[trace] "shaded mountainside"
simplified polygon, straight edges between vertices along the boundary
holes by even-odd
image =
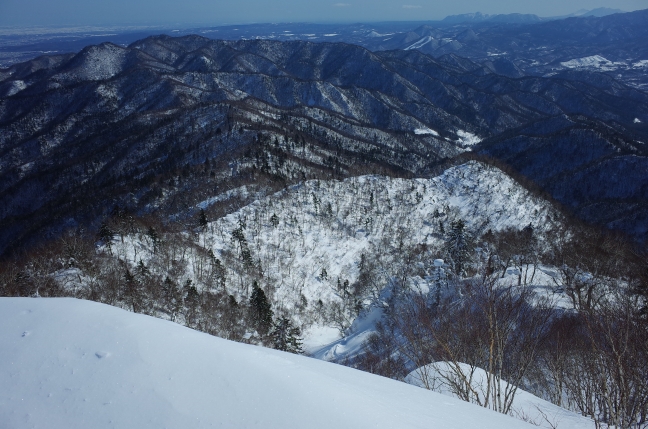
[[[648,95],[614,81],[532,77],[511,78],[455,55],[435,59],[416,50],[376,52],[343,43],[248,41],[218,41],[196,36],[177,37],[159,36],[138,41],[125,48],[110,43],[85,48],[79,54],[39,58],[0,71],[0,195],[0,249],[17,248],[63,228],[84,225],[95,226],[117,204],[141,215],[155,211],[189,217],[195,203],[246,183],[266,192],[309,178],[335,178],[371,172],[399,176],[425,175],[443,161],[469,149],[480,150],[479,140],[487,153],[505,160],[549,189],[561,202],[579,209],[580,199],[557,190],[566,183],[586,187],[590,176],[577,173],[576,167],[605,169],[611,154],[627,157],[639,172],[646,164],[644,141],[648,141]],[[610,198],[628,202],[643,198],[647,177],[632,177],[638,181],[634,188],[612,196],[599,187],[588,194],[587,203]],[[542,170],[548,162],[555,170],[553,187],[517,161],[518,157]],[[536,149],[526,130],[542,142],[543,156],[534,161]],[[576,153],[592,145],[603,149],[588,152],[585,164]],[[613,223],[627,215],[623,210],[610,219],[596,219]],[[580,130],[577,138],[568,137],[574,128]]]
[[[559,131],[548,136],[541,131],[555,124],[555,120],[516,130],[485,141],[480,150],[506,162],[527,177],[532,179],[555,198],[568,206],[580,218],[590,222],[606,225],[611,228],[622,230],[636,237],[645,238],[648,231],[648,191],[646,158],[623,144],[623,137],[608,128],[592,129],[563,119]]]

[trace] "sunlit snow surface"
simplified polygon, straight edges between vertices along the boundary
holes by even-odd
[[[414,133],[417,135],[426,135],[431,134],[429,135],[439,136],[438,132],[429,128],[418,128],[414,130]]]
[[[595,56],[590,56],[571,60],[559,63],[562,66],[568,68],[573,68],[580,69],[584,68],[591,69],[597,69],[603,71],[610,71],[615,70],[621,66],[626,66],[625,63],[611,61],[599,55],[593,55]]]
[[[421,39],[415,43],[405,48],[405,50],[419,49],[420,48],[433,40],[434,39],[430,36],[426,36]]]
[[[165,321],[96,303],[70,299],[20,298],[0,298],[0,427],[13,429],[32,428],[193,428],[396,428],[513,428],[534,427],[521,421],[445,396],[399,382],[313,359],[220,339]]]
[[[11,82],[10,83],[5,94],[3,95],[8,97],[14,95],[23,90],[29,86],[22,80],[16,80]]]
[[[457,138],[456,143],[465,148],[469,148],[481,142],[482,139],[476,135],[466,131],[458,130],[457,133]]]

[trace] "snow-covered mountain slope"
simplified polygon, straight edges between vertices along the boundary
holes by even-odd
[[[71,299],[0,298],[0,423],[3,428],[180,428],[234,427],[239,428],[366,428],[523,428],[531,425],[459,400],[395,381],[325,362],[216,338],[175,324],[96,303]]]
[[[586,57],[574,59],[560,63],[560,65],[567,68],[584,69],[590,69],[604,71],[612,71],[621,68],[627,68],[627,64],[623,62],[613,62],[599,55],[594,55]]]
[[[554,209],[545,201],[534,197],[507,175],[496,169],[477,162],[470,162],[450,169],[432,179],[398,179],[376,176],[366,176],[339,181],[310,181],[256,202],[210,224],[208,233],[202,234],[198,241],[213,249],[217,256],[235,252],[236,244],[231,241],[230,232],[238,227],[240,219],[246,219],[247,227],[244,232],[251,249],[257,251],[263,260],[271,255],[270,264],[265,270],[269,278],[280,275],[284,283],[297,276],[307,290],[321,286],[321,269],[326,269],[329,278],[335,279],[339,277],[355,281],[362,252],[373,254],[382,249],[422,245],[433,246],[441,244],[452,220],[462,219],[473,233],[483,233],[489,229],[498,230],[508,227],[523,228],[529,224],[542,229],[553,223]],[[271,219],[275,214],[280,222],[273,227]],[[291,272],[283,272],[282,267],[289,267]]]
[[[329,308],[332,302],[344,306],[344,292],[357,287],[361,273],[370,271],[364,261],[377,261],[371,269],[372,284],[357,297],[364,307],[370,306],[397,273],[402,256],[416,248],[440,249],[453,222],[460,220],[465,222],[467,230],[476,235],[511,227],[518,229],[531,225],[541,231],[554,225],[558,215],[549,203],[536,197],[498,169],[476,162],[469,162],[449,169],[439,176],[429,179],[399,179],[377,176],[364,176],[338,181],[309,181],[256,201],[208,225],[193,236],[183,235],[169,240],[189,240],[193,243],[182,251],[186,270],[180,282],[190,280],[201,289],[212,287],[206,284],[210,263],[204,255],[210,252],[223,263],[226,272],[228,293],[246,300],[253,282],[257,281],[269,294],[275,311],[291,316],[304,327],[306,319],[320,318],[320,324],[335,329],[325,315],[315,316],[319,308]],[[112,253],[135,268],[140,260],[152,270],[164,264],[145,235],[138,234],[113,242]],[[354,312],[347,308],[344,317],[335,324],[341,331],[351,325]],[[323,342],[306,342],[316,348],[336,338],[319,330]],[[408,276],[425,275],[425,267],[413,267]]]
[[[457,396],[452,386],[462,386],[462,382],[458,381],[461,376],[471,377],[470,385],[473,390],[470,396],[473,401],[478,397],[482,402],[487,395],[489,383],[489,378],[486,371],[480,368],[461,363],[436,362],[414,370],[404,379],[408,383],[453,397]],[[593,420],[559,407],[528,392],[510,385],[504,381],[500,381],[502,395],[516,388],[515,396],[513,400],[510,414],[541,427],[549,429],[556,428],[561,429],[594,428],[595,424]],[[490,376],[490,385],[497,383]]]

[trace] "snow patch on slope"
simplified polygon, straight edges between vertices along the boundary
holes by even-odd
[[[375,176],[365,176],[339,181],[309,181],[255,202],[210,224],[209,230],[197,239],[222,259],[238,252],[230,234],[239,226],[240,219],[245,219],[248,226],[244,233],[254,257],[267,262],[262,268],[270,284],[276,284],[275,298],[289,308],[303,296],[311,303],[321,300],[325,303],[339,300],[334,289],[337,279],[348,279],[352,285],[359,273],[358,264],[362,253],[370,254],[398,230],[406,245],[422,244],[431,245],[439,244],[444,239],[439,230],[439,222],[459,217],[465,220],[468,228],[483,232],[487,229],[499,230],[508,227],[524,227],[530,223],[536,226],[546,223],[551,209],[546,202],[535,199],[501,171],[473,162],[449,169],[440,176],[432,179],[397,179]],[[280,222],[273,228],[270,219],[275,214]],[[323,268],[327,271],[328,279],[323,279],[320,275]]]
[[[599,55],[593,55],[595,56],[590,56],[571,60],[559,63],[562,66],[568,68],[573,68],[577,69],[582,68],[598,69],[602,71],[610,71],[615,70],[620,67],[627,64],[620,62],[613,62]]]
[[[376,332],[376,324],[383,316],[383,309],[379,307],[372,307],[368,312],[355,319],[347,335],[341,338],[337,338],[325,345],[317,348],[311,347],[308,351],[311,357],[331,362],[340,362],[346,359],[357,356],[363,352],[364,345],[371,335]]]
[[[460,146],[464,148],[468,149],[482,141],[482,139],[476,135],[472,133],[458,129],[457,134],[458,138],[455,142]]]
[[[373,37],[371,38],[382,37],[390,36],[396,33],[379,33],[374,30],[371,31],[371,32],[367,34],[367,37]]]
[[[434,39],[430,36],[425,36],[425,37],[421,39],[413,44],[405,48],[405,50],[407,50],[418,49],[427,44],[431,42]]]
[[[433,135],[438,137],[439,135],[440,134],[436,131],[426,127],[422,128],[418,128],[414,130],[414,133],[417,135]]]
[[[555,267],[540,265],[525,265],[520,268],[508,267],[496,283],[504,287],[514,286],[520,283],[528,285],[529,289],[535,294],[536,299],[550,301],[555,309],[573,310],[573,304],[571,300],[562,288],[560,277]],[[384,314],[381,307],[373,307],[367,312],[362,314],[355,320],[350,328],[343,337],[335,340],[318,348],[309,348],[310,355],[319,359],[335,362],[341,362],[352,359],[364,353],[364,341],[376,331],[376,324]],[[409,278],[408,284],[413,292],[427,295],[434,278],[426,276],[425,278],[415,277]],[[382,302],[387,302],[386,298],[389,291],[385,289]]]
[[[14,95],[23,90],[27,88],[28,85],[22,80],[17,80],[10,82],[5,92],[4,96],[8,97]]]

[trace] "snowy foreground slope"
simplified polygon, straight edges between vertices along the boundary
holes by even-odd
[[[458,400],[399,382],[333,364],[263,348],[226,341],[165,321],[92,302],[68,299],[0,298],[0,428],[203,428],[207,427],[316,428],[495,428],[499,429],[533,427],[526,423]]]
[[[521,389],[517,389],[510,414],[540,427],[551,429],[559,429],[596,428],[595,422],[588,418],[555,405]],[[453,363],[437,362],[411,372],[405,379],[407,383],[429,389],[442,394],[455,397],[452,385],[461,385],[461,381],[457,379],[457,374],[466,374],[472,378],[471,386],[473,390],[471,396],[473,401],[478,397],[485,398],[488,391],[488,376],[485,370],[461,363],[456,363],[462,369],[453,371]],[[501,382],[501,393],[514,387],[505,382]]]

